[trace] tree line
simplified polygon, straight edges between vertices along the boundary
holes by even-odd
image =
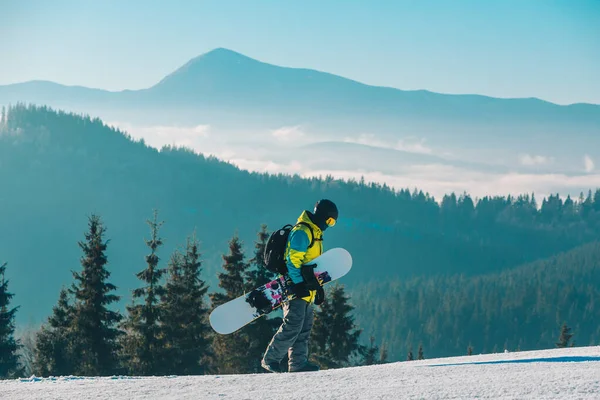
[[[223,268],[219,275],[219,289],[211,292],[204,278],[199,241],[195,232],[188,236],[185,244],[173,251],[164,267],[159,253],[163,242],[159,231],[164,222],[159,220],[156,210],[153,219],[149,220],[150,238],[144,240],[150,252],[145,256],[145,267],[135,274],[140,285],[133,290],[124,314],[113,308],[120,299],[108,268],[106,229],[100,217],[94,214],[89,217],[84,239],[78,243],[82,252],[80,270],[72,271],[73,281],[69,287],[63,286],[50,316],[36,333],[27,358],[21,351],[24,345],[14,335],[14,318],[18,307],[10,307],[11,294],[4,276],[6,264],[0,266],[0,378],[11,378],[29,374],[40,376],[81,375],[85,376],[130,375],[185,375],[243,373],[263,373],[260,361],[269,341],[282,321],[281,317],[263,318],[230,335],[219,335],[212,330],[208,322],[208,315],[213,308],[275,278],[262,265],[264,249],[269,237],[266,225],[262,225],[257,237],[252,258],[247,261],[242,242],[236,233],[229,242],[229,252],[222,256]],[[316,312],[311,347],[311,355],[324,369],[355,365],[365,365],[385,362],[387,355],[373,341],[367,346],[360,344],[361,331],[354,322],[353,307],[343,286],[338,284],[327,288],[327,299]]]
[[[375,335],[387,344],[393,360],[399,360],[410,348],[420,343],[428,350],[429,357],[443,357],[461,355],[468,351],[479,353],[542,349],[554,347],[560,330],[563,343],[566,338],[581,346],[600,344],[600,262],[600,240],[551,257],[498,273],[469,276],[458,274],[431,277],[421,276],[405,280],[394,279],[366,282],[351,289],[356,305],[356,321],[366,331]]]

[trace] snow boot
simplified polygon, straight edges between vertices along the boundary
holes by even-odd
[[[307,362],[302,368],[298,369],[290,370],[290,372],[306,372],[319,371],[320,369],[320,367],[316,364],[309,362]]]
[[[262,368],[263,368],[268,371],[274,373],[280,373],[284,372],[281,367],[279,363],[276,363],[266,364],[264,360],[262,360],[261,363]]]

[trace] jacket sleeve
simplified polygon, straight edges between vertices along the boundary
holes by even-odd
[[[304,229],[298,229],[290,232],[289,243],[289,250],[287,258],[287,263],[290,277],[295,284],[303,281],[300,270],[302,263],[310,242],[308,235]]]

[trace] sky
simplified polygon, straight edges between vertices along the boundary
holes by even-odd
[[[144,0],[113,1],[69,0],[40,1],[0,0],[0,39],[2,46],[0,69],[0,85],[39,79],[111,90],[136,89],[150,87],[192,58],[219,47],[231,49],[262,61],[284,66],[309,68],[332,73],[373,85],[388,86],[406,90],[425,89],[442,93],[473,93],[499,97],[536,97],[560,104],[583,102],[600,104],[600,0],[522,0],[390,1],[318,0],[289,1],[271,0],[158,1]]]

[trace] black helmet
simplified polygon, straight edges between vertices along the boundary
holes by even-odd
[[[326,199],[318,200],[315,206],[313,211],[316,221],[317,225],[323,228],[334,226],[338,218],[338,209],[336,205],[330,200]]]

